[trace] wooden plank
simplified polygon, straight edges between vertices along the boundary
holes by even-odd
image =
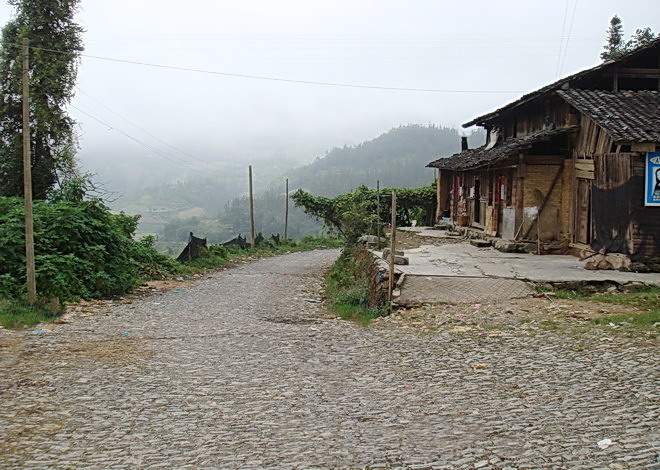
[[[577,214],[576,227],[576,242],[586,244],[590,243],[590,232],[589,228],[590,224],[590,182],[583,179],[578,179],[577,198],[577,205],[576,210]]]
[[[587,171],[576,168],[575,173],[576,178],[588,179],[591,180],[595,179],[595,173],[592,171]]]
[[[578,170],[587,171],[589,171],[593,172],[595,168],[593,160],[576,160],[575,168]]]
[[[623,77],[646,78],[660,78],[660,68],[645,68],[625,67],[618,70],[619,76]]]
[[[656,144],[654,143],[632,143],[631,148],[632,151],[639,152],[655,152]]]

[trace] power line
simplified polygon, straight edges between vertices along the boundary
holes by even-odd
[[[122,116],[103,103],[99,100],[83,90],[77,86],[76,87],[79,91],[90,98],[113,114],[131,125],[140,131],[152,138],[172,149],[180,153],[200,162],[205,164],[209,164],[210,162],[197,157],[189,153],[170,144],[144,129],[128,119]]]
[[[193,166],[191,163],[180,159],[152,146],[129,134],[107,122],[85,111],[74,105],[70,104],[72,108],[105,126],[110,130],[116,131],[131,140],[144,147],[155,154],[178,165],[184,166],[189,169],[203,174],[208,175],[209,171],[205,169],[204,170]]]
[[[523,91],[517,90],[500,91],[496,90],[460,90],[438,89],[397,87],[354,84],[292,79],[223,72],[213,71],[175,66],[148,63],[144,62],[110,58],[83,54],[84,57],[143,66],[198,73],[260,80],[312,85],[351,88],[383,90],[398,91],[423,92],[442,93],[480,93],[497,94],[504,93],[508,94],[515,93],[520,93]]]
[[[518,90],[462,90],[398,87],[354,84],[292,79],[244,74],[214,71],[176,66],[173,66],[105,57],[85,54],[80,54],[80,56],[94,59],[157,68],[189,72],[249,79],[311,85],[322,86],[350,88],[395,91],[420,92],[443,93],[473,93],[496,94],[508,94],[521,93],[524,91]],[[69,53],[47,48],[34,47],[32,48],[47,52],[64,54]]]
[[[561,60],[563,43],[567,17],[567,14],[570,0],[566,0],[566,4],[565,5],[563,22],[562,27],[562,31],[560,39],[559,50],[557,58],[556,73],[556,79],[559,74],[559,68]]]
[[[578,0],[575,0],[575,2],[573,10],[570,24],[565,44],[564,52],[559,70],[560,75],[564,65],[564,64],[567,53],[568,47],[569,42],[572,30],[574,20],[578,2]]]

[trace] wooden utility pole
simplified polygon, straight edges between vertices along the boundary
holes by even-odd
[[[396,253],[396,210],[397,204],[396,191],[392,189],[392,208],[391,206],[392,214],[391,221],[390,248],[389,267],[388,290],[388,301],[391,302],[393,293],[394,285],[394,264]]]
[[[381,221],[380,198],[380,187],[379,180],[377,180],[376,191],[377,189],[377,243],[377,247],[380,252],[382,246],[381,243]]]
[[[30,131],[29,88],[29,42],[28,38],[23,38],[22,45],[22,53],[23,57],[22,66],[22,89],[23,99],[22,108],[23,126],[22,130],[23,142],[23,159],[24,193],[25,221],[25,239],[27,290],[28,302],[36,302],[37,297],[36,292],[36,283],[34,245],[33,216],[32,191]]]
[[[288,237],[288,223],[289,201],[289,185],[288,178],[286,178],[285,185],[285,196],[286,200],[285,205],[285,216],[284,235],[284,239],[285,241]]]
[[[249,169],[249,198],[250,220],[250,225],[251,247],[255,249],[256,243],[255,237],[254,220],[254,207],[253,190],[252,167],[250,164]]]

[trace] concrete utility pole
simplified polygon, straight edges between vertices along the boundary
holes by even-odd
[[[22,45],[22,91],[23,99],[22,108],[23,126],[22,130],[23,138],[23,159],[24,193],[25,223],[25,240],[27,289],[28,301],[33,303],[37,300],[36,289],[36,284],[34,244],[33,215],[31,163],[30,134],[29,86],[29,38],[23,38]]]
[[[255,249],[256,243],[255,237],[254,218],[254,207],[253,190],[252,167],[250,164],[249,169],[249,197],[250,219],[250,225],[251,247]]]

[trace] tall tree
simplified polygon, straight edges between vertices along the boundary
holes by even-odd
[[[599,55],[603,61],[616,59],[623,55],[647,44],[655,39],[655,35],[650,27],[636,29],[636,31],[627,42],[624,42],[623,35],[623,28],[622,21],[616,14],[610,21],[610,26],[607,31],[607,44],[603,47],[604,51]]]
[[[600,58],[605,61],[606,60],[616,59],[624,53],[625,53],[625,44],[623,40],[623,27],[621,19],[615,14],[610,21],[610,25],[607,31],[607,44],[603,47],[605,51],[600,54]]]
[[[83,29],[73,20],[81,0],[8,0],[9,4],[15,7],[15,17],[8,22],[2,30],[0,52],[0,195],[11,196],[22,196],[22,147],[21,42],[24,37],[30,40],[30,114],[32,158],[33,192],[35,198],[43,200],[57,183],[60,176],[72,174],[75,170],[76,139],[73,119],[66,113],[66,107],[73,97],[79,62],[80,54],[83,49],[82,36]]]

